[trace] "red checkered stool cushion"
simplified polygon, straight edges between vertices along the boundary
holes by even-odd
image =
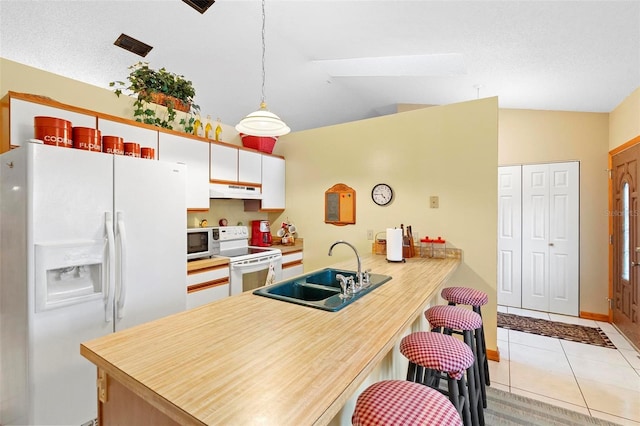
[[[474,330],[482,326],[482,319],[480,315],[471,310],[456,306],[442,305],[438,305],[430,308],[425,312],[425,316],[432,328],[440,327],[453,329],[456,330]]]
[[[482,291],[470,288],[462,287],[450,287],[442,289],[441,293],[441,297],[449,302],[466,305],[477,306],[481,306],[488,303],[488,295]]]
[[[420,366],[434,370],[445,372],[453,379],[458,380],[462,377],[466,369],[470,367],[474,361],[474,354],[468,345],[452,336],[433,332],[414,332],[402,339],[400,346],[400,352],[411,362]]]
[[[441,393],[424,385],[402,380],[388,380],[376,383],[370,386],[359,395],[352,418],[352,424],[360,426],[377,425],[440,425],[453,426],[462,425],[461,418],[452,403]]]

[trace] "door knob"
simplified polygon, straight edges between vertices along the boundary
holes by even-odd
[[[639,266],[640,266],[640,263],[637,263],[633,261],[630,262],[632,267]]]
[[[549,243],[549,246],[553,247],[554,245],[554,243]]]

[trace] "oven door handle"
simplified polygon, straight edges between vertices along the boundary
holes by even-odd
[[[258,269],[264,269],[264,265],[269,265],[270,263],[280,261],[283,257],[280,255],[273,255],[255,259],[247,259],[240,261],[234,262],[230,262],[230,267],[232,270],[235,269],[249,268],[258,267]]]

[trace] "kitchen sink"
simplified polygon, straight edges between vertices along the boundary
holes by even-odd
[[[361,290],[348,298],[341,298],[341,288],[336,275],[341,274],[345,276],[356,276],[357,272],[353,271],[328,268],[319,271],[296,277],[265,287],[254,290],[254,294],[296,304],[329,311],[337,311],[354,302],[391,279],[391,276],[376,274],[370,274],[370,283],[368,287]]]
[[[340,288],[336,289],[331,287],[325,288],[308,286],[303,283],[296,281],[290,281],[273,287],[268,290],[269,294],[305,301],[316,301],[323,300],[340,293]]]

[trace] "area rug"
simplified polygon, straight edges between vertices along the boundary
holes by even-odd
[[[493,388],[487,386],[487,407],[484,411],[485,425],[490,426],[517,425],[530,426],[581,426],[588,425],[611,426],[620,426],[613,423],[532,399]]]
[[[498,327],[550,337],[616,349],[615,345],[611,341],[599,327],[590,327],[559,322],[511,314],[498,312],[497,319],[497,323]]]

